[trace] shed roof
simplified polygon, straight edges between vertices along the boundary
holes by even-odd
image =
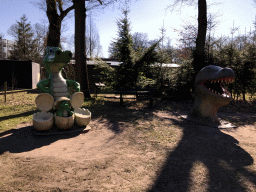
[[[168,63],[164,63],[163,65],[162,63],[162,67],[166,67],[173,68],[180,67],[180,64]],[[122,62],[114,61],[105,61],[108,65],[113,66],[120,66],[118,65],[122,64]],[[91,60],[87,60],[87,65],[95,65],[95,62]],[[161,65],[160,63],[156,63],[151,65],[152,67],[155,66],[159,66]],[[75,64],[75,60],[71,60],[70,63],[71,64]]]
[[[168,63],[164,63],[163,62],[162,67],[166,67],[173,68],[180,67],[180,64]],[[157,66],[158,67],[162,65],[160,63],[156,63],[151,65],[152,66]]]

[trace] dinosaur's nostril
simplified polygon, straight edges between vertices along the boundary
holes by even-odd
[[[60,53],[62,52],[58,50],[56,53],[58,55],[62,54]]]

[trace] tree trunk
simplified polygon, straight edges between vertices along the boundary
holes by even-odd
[[[196,42],[196,48],[194,53],[193,68],[194,68],[193,83],[195,82],[195,78],[197,74],[202,68],[206,66],[205,59],[205,44],[207,29],[207,5],[206,0],[198,0],[198,32]],[[194,86],[193,84],[192,89],[194,92]]]
[[[47,46],[57,47],[60,46],[60,42],[61,28],[61,22],[62,20],[58,14],[57,11],[55,0],[47,0],[47,15],[49,22],[49,30],[47,38]]]
[[[196,47],[194,55],[194,59],[193,66],[196,73],[197,74],[204,66],[205,68],[205,44],[207,29],[207,7],[206,0],[198,0],[198,32],[196,42]]]
[[[86,16],[85,1],[83,0],[74,0],[75,12],[75,58],[76,62],[75,66],[76,72],[76,79],[80,84],[81,90],[84,94],[85,98],[90,98],[89,82],[88,78],[86,61],[85,46],[85,22]]]

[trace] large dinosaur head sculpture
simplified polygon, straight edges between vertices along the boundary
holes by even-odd
[[[63,67],[67,65],[67,64],[70,60],[72,58],[72,54],[71,51],[63,51],[58,47],[53,47],[47,46],[45,50],[44,57],[44,64],[49,74],[53,73],[51,72],[56,72],[60,71]]]
[[[209,125],[218,126],[220,122],[217,116],[217,112],[219,108],[228,104],[232,100],[231,95],[228,91],[222,84],[228,84],[234,82],[235,75],[232,69],[228,68],[224,68],[217,66],[213,65],[209,65],[200,70],[197,75],[195,81],[195,98],[194,105],[190,114],[189,117],[191,119],[198,122]]]

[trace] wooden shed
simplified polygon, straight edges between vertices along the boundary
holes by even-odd
[[[23,89],[36,89],[37,84],[40,80],[40,64],[34,62],[30,60],[28,61],[5,60],[0,60],[0,68],[1,66],[0,75],[0,87],[4,86],[4,82],[7,82],[7,87],[11,87],[13,83],[14,88]]]

